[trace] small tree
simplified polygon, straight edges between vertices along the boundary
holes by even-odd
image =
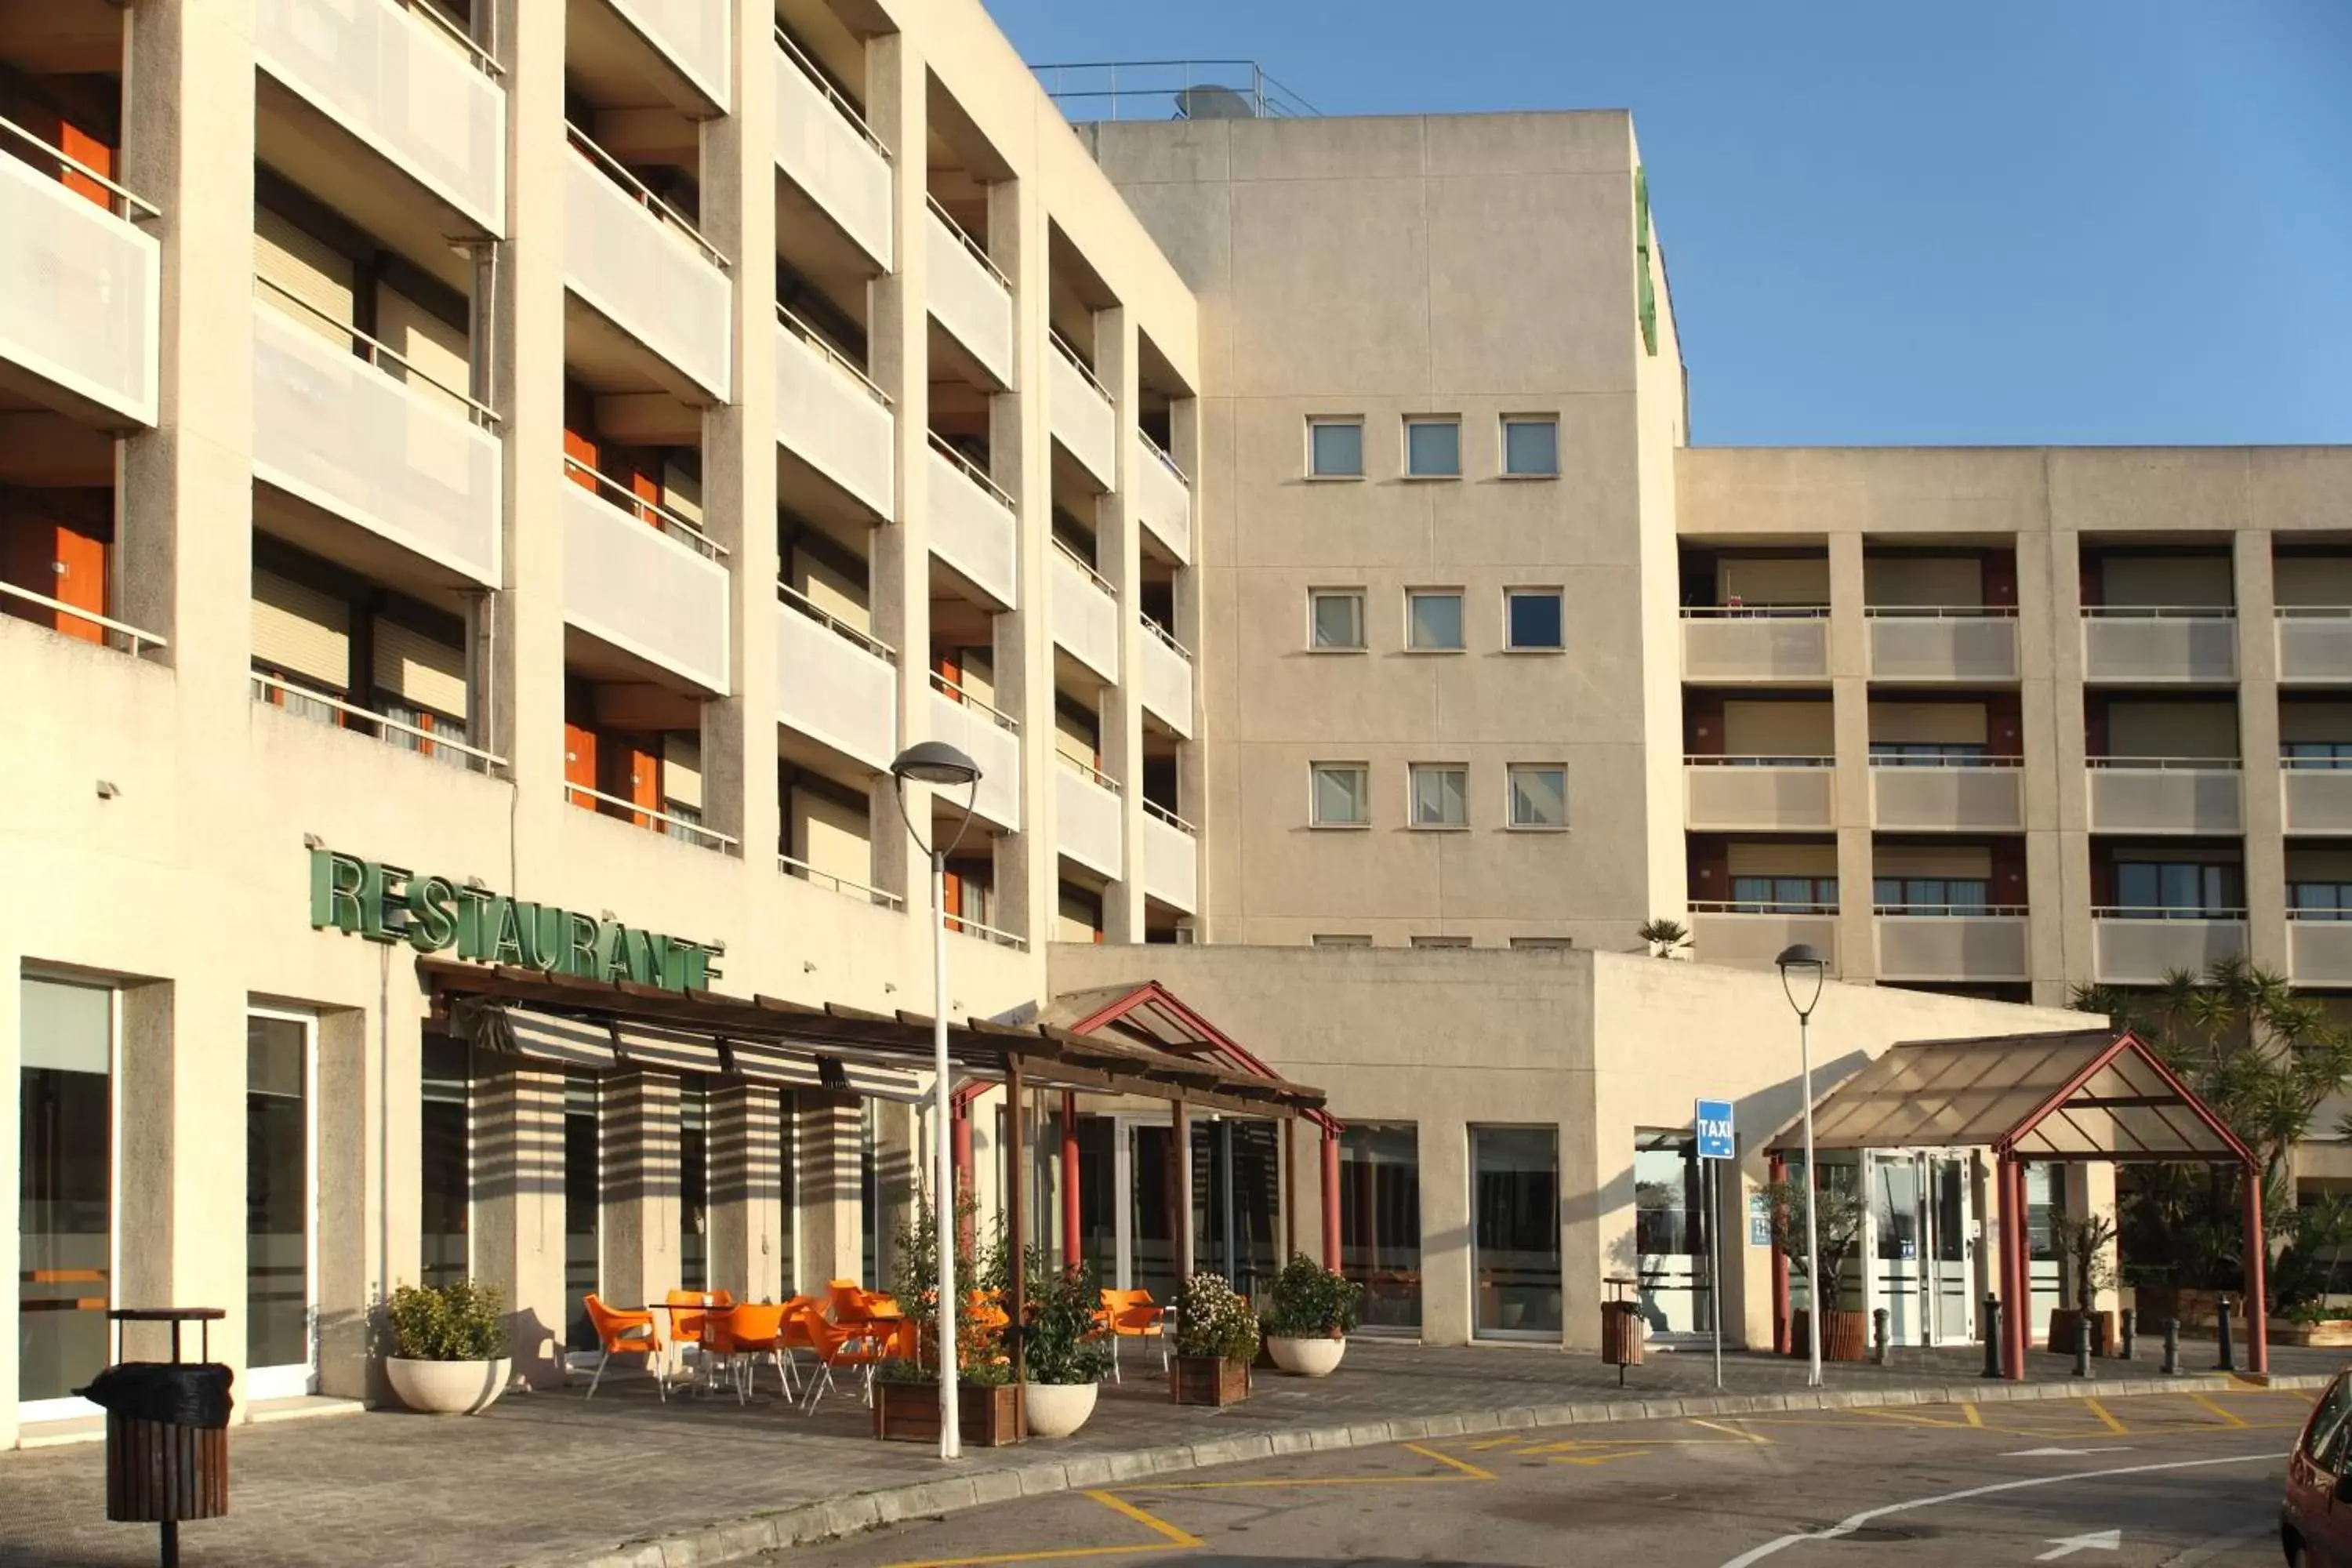
[[[1689,931],[1681,921],[1661,917],[1652,919],[1637,929],[1637,936],[1645,945],[1650,957],[1664,959],[1676,959],[1688,946],[1692,938]]]
[[[2066,1264],[2077,1310],[2086,1314],[2094,1312],[2096,1293],[2116,1284],[2116,1271],[2106,1248],[2116,1240],[2117,1230],[2114,1221],[2099,1214],[2078,1218],[2060,1215],[2052,1221],[2053,1242]]]
[[[1860,1246],[1865,1216],[1862,1197],[1848,1188],[1827,1184],[1819,1192],[1817,1245],[1827,1289],[1812,1291],[1824,1310],[1833,1310],[1845,1263]],[[1769,1206],[1771,1235],[1792,1268],[1812,1286],[1806,1258],[1806,1212],[1811,1194],[1806,1183],[1785,1181],[1769,1184],[1763,1190]]]
[[[1007,1377],[1003,1327],[997,1315],[975,1310],[973,1297],[1004,1289],[1009,1273],[1001,1218],[992,1223],[969,1257],[959,1251],[953,1320],[959,1375],[971,1382],[1002,1382]],[[938,1215],[928,1198],[920,1198],[896,1230],[891,1293],[917,1331],[918,1360],[915,1366],[888,1369],[911,1375],[925,1368],[935,1372],[939,1363]],[[952,1221],[962,1230],[977,1230],[978,1199],[968,1191],[959,1198]]]

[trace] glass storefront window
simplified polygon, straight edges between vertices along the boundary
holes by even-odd
[[[678,1091],[679,1145],[679,1288],[689,1290],[708,1289],[708,1093],[701,1074],[681,1075]]]
[[[1549,1127],[1474,1127],[1470,1131],[1474,1227],[1475,1331],[1481,1335],[1556,1336],[1562,1327],[1562,1286],[1557,1129]]]
[[[1684,1131],[1636,1131],[1634,1151],[1636,1266],[1639,1305],[1651,1331],[1656,1333],[1706,1332],[1714,1328],[1704,1176],[1692,1134]]]
[[[1363,1327],[1416,1330],[1420,1327],[1422,1253],[1417,1129],[1413,1124],[1349,1123],[1340,1134],[1340,1221],[1342,1273],[1364,1289],[1360,1319]]]
[[[584,1309],[585,1297],[599,1290],[601,1278],[600,1081],[593,1076],[573,1074],[565,1078],[563,1118],[563,1187],[565,1205],[565,1246],[566,1346],[574,1352],[597,1350],[598,1339]]]
[[[106,1311],[111,1304],[111,1081],[114,996],[109,989],[26,978],[21,986],[19,1230],[21,1249],[17,1358],[20,1400],[28,1408],[71,1396],[110,1360]]]
[[[421,1071],[421,1229],[420,1283],[442,1287],[468,1277],[469,1267],[470,1135],[468,1107],[470,1067],[469,1047],[446,1037],[428,1036],[423,1040]]]
[[[247,1020],[247,1083],[246,1140],[247,1172],[247,1366],[252,1369],[309,1367],[310,1359],[310,1164],[308,1110],[311,1021],[284,1015],[252,1014]]]
[[[798,1144],[795,1099],[790,1089],[781,1093],[779,1108],[780,1177],[780,1247],[782,1295],[788,1300],[796,1292],[797,1271],[796,1183]]]
[[[859,1196],[860,1207],[862,1281],[878,1289],[883,1283],[878,1275],[881,1223],[876,1147],[877,1141],[874,1110],[871,1102],[861,1102]]]
[[[1081,1115],[1076,1121],[1078,1168],[1075,1174],[1079,1196],[1079,1257],[1093,1268],[1097,1284],[1107,1289],[1115,1285],[1118,1261],[1116,1146],[1118,1124],[1108,1117]]]
[[[1222,1119],[1197,1122],[1191,1127],[1195,1268],[1224,1276],[1239,1294],[1265,1300],[1280,1260],[1276,1230],[1279,1167],[1277,1132],[1271,1122]]]
[[[1171,1302],[1178,1284],[1179,1259],[1172,1223],[1175,1167],[1171,1130],[1166,1126],[1136,1125],[1129,1129],[1132,1139],[1132,1180],[1130,1189],[1130,1288],[1150,1290],[1157,1302]]]

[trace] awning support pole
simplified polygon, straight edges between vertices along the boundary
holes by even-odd
[[[2030,1341],[2032,1314],[2030,1247],[2027,1233],[2024,1163],[2011,1155],[2001,1156],[2001,1245],[2004,1266],[2002,1330],[2004,1343],[2004,1375],[2010,1382],[2025,1382],[2025,1356]]]
[[[1339,1139],[1337,1131],[1327,1128],[1323,1134],[1321,1148],[1321,1222],[1322,1264],[1327,1270],[1337,1271],[1341,1269],[1340,1248]]]
[[[1783,1355],[1790,1353],[1790,1277],[1788,1255],[1776,1232],[1770,1245],[1770,1285],[1772,1300],[1772,1342],[1774,1353]],[[1786,1155],[1774,1152],[1768,1160],[1768,1181],[1774,1184],[1786,1183],[1788,1173]]]
[[[1028,1166],[1025,1121],[1026,1104],[1023,1059],[1017,1053],[1008,1053],[1006,1062],[1006,1163],[1007,1268],[1003,1307],[1008,1319],[1006,1336],[1014,1384],[1024,1381],[1024,1288],[1026,1270],[1027,1213],[1031,1173]]]
[[[1171,1217],[1175,1223],[1175,1255],[1179,1267],[1179,1289],[1195,1272],[1193,1190],[1191,1131],[1188,1107],[1181,1098],[1171,1100],[1171,1145],[1169,1167],[1173,1175],[1175,1189]]]
[[[1297,1255],[1297,1220],[1301,1189],[1299,1167],[1301,1158],[1299,1140],[1297,1135],[1298,1121],[1295,1117],[1282,1121],[1284,1188],[1282,1205],[1284,1226],[1283,1258],[1285,1261]]]
[[[1064,1091],[1061,1099],[1061,1176],[1065,1266],[1074,1268],[1082,1261],[1081,1215],[1081,1161],[1076,1127],[1077,1100],[1075,1091]]]
[[[2257,1375],[2267,1374],[2266,1289],[2266,1250],[2263,1210],[2263,1172],[2260,1160],[2252,1160],[2245,1166],[2244,1317],[2249,1372]]]

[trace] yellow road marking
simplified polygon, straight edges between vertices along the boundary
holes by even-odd
[[[1906,1412],[1888,1409],[1863,1408],[1854,1411],[1858,1415],[1913,1426],[1940,1428],[1955,1428],[1962,1424],[1944,1419],[1916,1415]]]
[[[1085,1496],[1146,1526],[1164,1537],[1174,1545],[1183,1547],[1199,1547],[1204,1544],[1200,1539],[1107,1490],[1087,1490]]]
[[[2083,1402],[2084,1407],[2092,1413],[2113,1432],[2119,1435],[2130,1435],[2130,1429],[2117,1418],[2095,1397],[2086,1397]]]
[[[1444,1454],[1437,1450],[1414,1443],[1402,1445],[1408,1450],[1460,1471],[1470,1479],[1491,1481],[1496,1479],[1492,1473],[1466,1461]]]
[[[1595,1467],[1621,1459],[1640,1457],[1639,1450],[1622,1450],[1617,1452],[1592,1454],[1579,1456],[1559,1456],[1550,1459],[1549,1463],[1586,1467]]]
[[[1130,1482],[1122,1487],[1121,1490],[1173,1491],[1306,1488],[1330,1486],[1441,1483],[1458,1484],[1466,1481],[1494,1481],[1496,1478],[1490,1472],[1465,1460],[1455,1458],[1418,1444],[1404,1443],[1402,1447],[1449,1468],[1446,1473],[1403,1475],[1358,1475],[1265,1478],[1214,1481]]]
[[[1484,1439],[1471,1444],[1470,1447],[1475,1451],[1516,1445],[1527,1440],[1524,1436],[1515,1435],[1514,1436]]]
[[[1198,1538],[1107,1491],[1088,1490],[1083,1495],[1143,1525],[1166,1539],[1157,1542],[1109,1546],[1048,1549],[1037,1551],[932,1559],[893,1564],[890,1568],[987,1568],[991,1566],[1154,1552],[1199,1547],[1205,1544]]]
[[[1967,1426],[1973,1427],[1981,1427],[1984,1424],[1977,1404],[1973,1402],[1962,1402],[1960,1407]]]
[[[2191,1401],[2221,1419],[2225,1424],[2232,1427],[2243,1429],[2249,1427],[2249,1423],[2234,1413],[2223,1407],[2205,1394],[2191,1393],[2188,1395]]]
[[[1694,1425],[1712,1430],[1725,1433],[1748,1443],[1758,1446],[1772,1446],[1771,1440],[1759,1434],[1751,1433],[1734,1426],[1699,1418],[1689,1418]]]

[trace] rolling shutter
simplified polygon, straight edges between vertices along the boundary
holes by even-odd
[[[463,652],[406,625],[379,616],[373,623],[373,683],[378,690],[413,706],[462,720],[469,715]]]
[[[349,605],[343,601],[312,587],[257,569],[253,575],[252,625],[253,654],[255,660],[322,684],[338,693],[347,690],[351,678]]]
[[[258,290],[265,301],[282,310],[347,353],[353,347],[347,331],[338,331],[330,322],[351,326],[354,321],[353,261],[270,208],[256,207],[254,241],[256,271],[273,287]]]
[[[704,804],[698,738],[667,731],[663,737],[662,799],[667,804],[683,805],[699,812]]]

